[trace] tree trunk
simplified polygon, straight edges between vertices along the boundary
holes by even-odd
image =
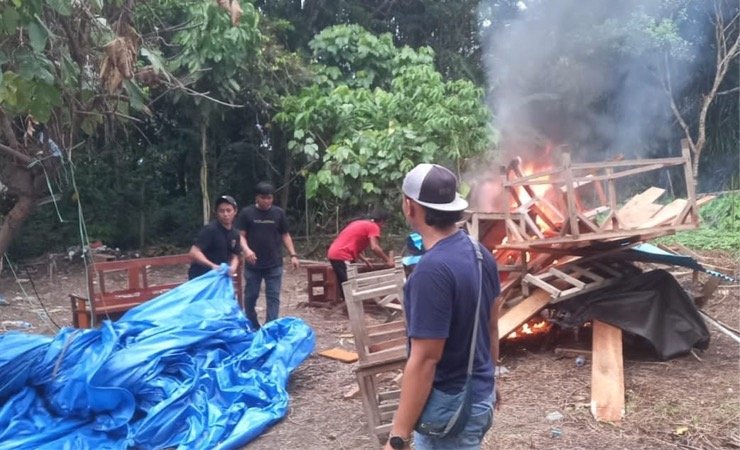
[[[283,208],[287,210],[290,191],[290,185],[291,175],[293,168],[293,159],[289,151],[286,155],[286,161],[284,166],[283,181],[283,189],[281,193],[280,200],[281,200],[280,205]]]
[[[4,256],[13,239],[21,229],[23,224],[33,211],[35,204],[35,198],[23,195],[18,197],[18,199],[9,213],[4,219],[0,228],[0,260]]]
[[[203,223],[204,225],[208,223],[210,218],[210,201],[208,189],[208,178],[207,155],[207,124],[204,120],[201,125],[201,155],[202,157],[200,175],[200,181],[202,196],[202,201]]]

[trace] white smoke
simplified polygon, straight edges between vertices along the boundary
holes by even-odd
[[[711,34],[701,20],[671,16],[681,2],[670,0],[641,1],[637,0],[529,0],[516,2],[485,1],[480,8],[481,35],[486,73],[489,84],[489,102],[494,114],[494,124],[501,132],[504,157],[536,153],[547,147],[565,146],[579,160],[601,160],[619,152],[631,158],[645,154],[658,143],[665,143],[678,137],[667,97],[660,82],[666,55],[665,48],[670,48],[671,62],[680,61],[683,76],[672,75],[673,90],[679,94],[699,60],[694,53]],[[670,27],[678,22],[682,29]]]

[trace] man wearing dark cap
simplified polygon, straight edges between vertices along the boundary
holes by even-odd
[[[399,406],[395,414],[389,440],[385,449],[407,449],[413,434],[415,449],[479,449],[485,434],[492,424],[494,396],[494,365],[498,357],[498,336],[495,300],[500,291],[497,267],[491,254],[456,226],[468,204],[457,192],[457,178],[450,170],[435,164],[419,164],[407,174],[403,183],[403,211],[409,225],[421,235],[425,252],[407,281],[404,290],[404,306],[408,330],[409,352],[402,383]]]
[[[215,205],[216,219],[201,229],[189,252],[192,262],[188,272],[188,278],[193,279],[213,269],[217,269],[221,263],[228,263],[230,274],[234,274],[238,268],[239,258],[242,250],[238,231],[232,227],[237,211],[237,204],[233,197],[225,195],[217,199]]]
[[[261,284],[264,279],[267,309],[266,322],[277,319],[279,313],[281,284],[283,271],[282,245],[288,250],[293,268],[299,268],[299,262],[289,230],[288,218],[282,208],[273,205],[274,186],[266,182],[259,182],[255,189],[255,204],[241,209],[235,226],[239,229],[245,249],[245,304],[247,317],[256,329],[260,327],[255,307],[259,295]]]

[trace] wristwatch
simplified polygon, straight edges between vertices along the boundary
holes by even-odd
[[[409,447],[410,443],[410,438],[405,439],[399,436],[390,436],[389,443],[392,449],[397,450],[402,450]]]

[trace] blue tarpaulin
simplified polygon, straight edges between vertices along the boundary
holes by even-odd
[[[234,299],[233,285],[223,264],[221,269],[207,273],[131,310],[116,322],[104,321],[99,329],[64,328],[54,337],[17,333],[0,334],[0,449],[116,449],[139,448],[222,449],[237,448],[253,439],[285,415],[288,405],[287,383],[290,374],[314,349],[315,337],[311,328],[300,319],[287,317],[270,322],[254,333]]]

